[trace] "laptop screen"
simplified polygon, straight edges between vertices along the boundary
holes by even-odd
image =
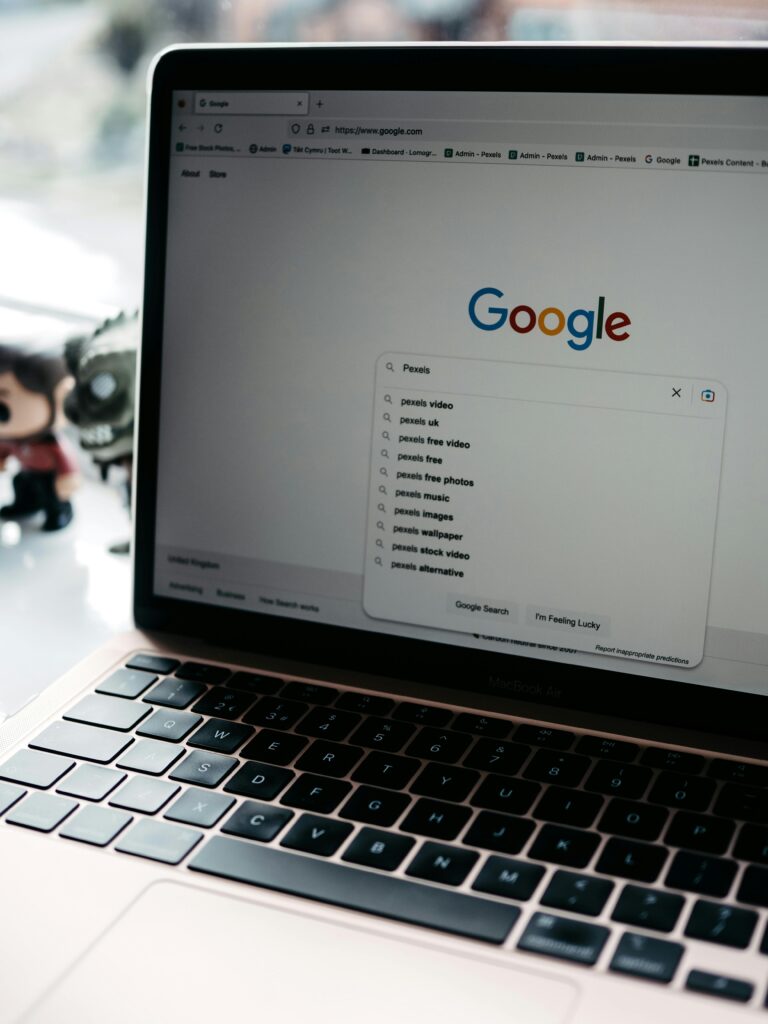
[[[175,91],[173,96],[161,391],[154,589],[158,596],[466,648],[768,694],[768,463],[755,450],[768,434],[765,268],[768,264],[768,101],[762,98],[607,94],[314,91]]]

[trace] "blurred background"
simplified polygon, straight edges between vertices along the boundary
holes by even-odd
[[[93,330],[105,317],[138,307],[141,284],[142,186],[146,73],[152,55],[168,44],[189,42],[470,40],[768,40],[768,0],[273,0],[0,0],[0,343],[62,339]],[[87,458],[81,457],[84,483],[75,498],[75,520],[55,535],[42,533],[38,524],[0,523],[0,718],[15,711],[49,682],[115,631],[130,628],[130,572],[128,559],[109,550],[130,532],[124,480],[112,473],[105,487]],[[11,473],[0,473],[0,506],[9,500]]]

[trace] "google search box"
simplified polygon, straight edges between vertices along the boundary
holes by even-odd
[[[233,91],[229,92],[200,92],[195,95],[195,113],[204,115],[209,114],[220,116],[224,114],[229,115],[287,115],[298,116],[307,114],[309,105],[309,95],[305,92],[282,92]]]

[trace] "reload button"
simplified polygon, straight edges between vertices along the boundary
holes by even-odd
[[[502,620],[506,622],[516,622],[518,617],[518,608],[514,602],[463,594],[452,593],[447,596],[447,610],[451,613],[479,618]]]
[[[606,616],[595,615],[588,613],[528,604],[526,611],[526,624],[529,625],[567,632],[604,637],[610,635],[610,618]]]

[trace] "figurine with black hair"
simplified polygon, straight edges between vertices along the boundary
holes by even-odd
[[[56,531],[68,525],[74,515],[70,499],[80,482],[74,452],[63,437],[57,433],[63,418],[63,401],[73,384],[61,351],[42,351],[15,345],[0,344],[0,470],[5,470],[8,458],[15,458],[21,467],[13,479],[14,501],[0,509],[0,518],[17,520],[44,512],[43,531]]]

